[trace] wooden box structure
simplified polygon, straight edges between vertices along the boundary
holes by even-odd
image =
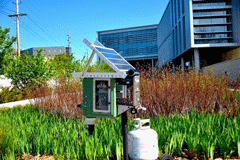
[[[105,117],[116,117],[127,110],[131,108],[136,108],[139,104],[139,85],[140,81],[139,78],[139,74],[134,67],[130,64],[119,54],[113,49],[104,47],[101,43],[97,41],[93,44],[86,39],[84,39],[84,43],[93,50],[92,54],[86,67],[84,72],[80,73],[74,72],[72,77],[79,77],[83,78],[83,102],[81,106],[84,116],[88,118]],[[87,72],[91,62],[95,53],[101,60],[96,72]],[[114,72],[110,73],[106,73],[98,72],[102,62],[106,62],[110,67],[114,69]]]

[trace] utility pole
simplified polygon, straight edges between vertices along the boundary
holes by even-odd
[[[68,50],[70,55],[71,53],[71,47],[70,49],[71,45],[70,47],[71,43],[70,38],[71,40],[70,34],[70,30],[68,28],[68,36],[67,34],[68,38]]]
[[[19,18],[20,16],[24,16],[28,15],[25,13],[19,14],[19,8],[18,4],[19,6],[18,0],[16,0],[16,14],[7,15],[10,17],[16,17],[16,24],[17,38],[17,53],[19,57],[20,55],[20,41],[19,26]]]

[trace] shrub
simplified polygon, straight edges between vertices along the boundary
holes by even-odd
[[[230,115],[234,115],[238,114],[239,95],[235,94],[233,95],[229,88],[227,79],[223,76],[218,76],[213,74],[197,73],[192,69],[186,72],[179,70],[174,74],[170,68],[165,68],[160,70],[152,69],[149,67],[140,70],[140,94],[141,98],[140,101],[143,106],[147,108],[147,112],[143,112],[143,116],[163,114],[170,115],[168,114],[178,112],[183,113],[194,109],[200,112],[202,111],[221,112]],[[39,104],[43,110],[48,110],[53,114],[59,113],[67,115],[70,117],[81,116],[81,109],[76,108],[76,105],[82,102],[82,83],[81,79],[72,79],[68,80],[64,79],[65,80],[57,80],[57,86],[53,89],[49,89],[47,86],[37,90],[36,97],[46,97],[40,99]]]
[[[5,61],[4,60],[6,55],[8,55],[13,52],[14,48],[13,49],[12,45],[17,39],[17,37],[10,37],[9,32],[10,34],[10,28],[7,28],[3,29],[0,25],[0,74],[3,74],[4,72],[4,68],[3,66],[5,65]]]
[[[198,112],[208,110],[213,112],[218,111],[226,113],[226,114],[235,115],[238,113],[237,104],[237,99],[233,97],[229,88],[227,79],[223,76],[218,76],[213,74],[197,73],[192,69],[189,70],[188,73],[184,72],[180,69],[174,74],[170,68],[164,68],[160,70],[152,69],[145,69],[143,68],[140,73],[141,80],[140,85],[141,102],[143,106],[147,107],[148,115],[167,114],[167,115],[174,112],[186,112],[195,108]]]
[[[27,99],[34,98],[32,93],[32,89],[28,88],[23,88],[25,89],[19,88],[18,89],[15,85],[14,87],[7,87],[1,88],[2,90],[0,93],[0,103],[4,103],[16,101]]]
[[[35,97],[38,97],[36,104],[40,106],[40,107],[42,111],[50,111],[50,113],[55,114],[60,114],[65,115],[72,118],[73,117],[81,117],[82,115],[81,109],[76,106],[82,102],[82,83],[81,79],[71,79],[66,81],[65,79],[59,79],[55,81],[57,85],[53,88],[50,88],[47,86],[42,87],[36,90],[35,95]]]
[[[44,56],[41,54],[42,50],[38,50],[38,51],[37,55],[27,55],[26,51],[25,53],[24,53],[20,56],[15,57],[11,55],[5,57],[6,65],[4,66],[5,70],[6,77],[11,79],[12,81],[11,83],[15,86],[19,88],[31,87],[36,86],[34,87],[39,87],[43,84],[47,82],[53,75],[53,71],[50,64],[46,61],[45,60]]]
[[[85,61],[85,57],[80,61],[81,60],[76,60],[73,55],[74,54],[67,55],[69,54],[63,53],[61,54],[55,55],[55,56],[49,59],[49,61],[54,71],[54,77],[59,78],[59,77],[62,78],[66,79],[71,77],[72,73],[75,71],[77,72],[81,70],[81,64]]]

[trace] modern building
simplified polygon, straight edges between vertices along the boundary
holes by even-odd
[[[235,58],[240,57],[240,4],[239,0],[170,0],[162,17],[157,27],[158,51],[158,64],[160,67],[165,65],[170,62],[172,62],[173,66],[181,65],[182,67],[189,66],[195,66],[197,71],[207,66],[215,64]]]
[[[112,30],[98,31],[97,33],[97,37],[98,41],[102,43],[105,47],[113,48],[114,49],[133,65],[135,66],[137,62],[140,64],[145,63],[149,63],[153,65],[155,65],[157,61],[158,56],[157,51],[157,24],[153,25],[141,26],[136,27],[117,29]]]
[[[42,49],[42,55],[47,56],[52,56],[63,53],[71,54],[71,48],[62,46],[58,47],[35,47],[24,50],[21,51],[21,53],[25,52],[27,50],[29,55],[35,55],[37,54],[37,50]]]

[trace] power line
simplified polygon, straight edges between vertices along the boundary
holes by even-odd
[[[40,38],[38,34],[38,36],[35,36],[33,35],[37,33],[35,33],[32,31],[31,31],[25,26],[20,23],[20,25],[24,30],[28,32],[36,38],[38,39],[48,46],[49,46],[49,42],[44,39],[41,37]]]
[[[2,9],[10,11],[15,13],[15,11],[10,9],[5,8],[1,6],[0,6]]]
[[[49,21],[48,17],[44,17],[44,20],[41,21],[44,22],[46,26],[50,26],[51,28],[51,25],[47,25],[49,24],[45,22]],[[28,1],[29,5],[32,5],[30,6],[36,10],[40,11],[39,8],[35,7],[34,3],[33,5],[30,1]],[[78,49],[80,50],[80,48],[73,43],[72,46],[73,46]],[[24,5],[32,11],[32,9],[26,4],[24,4]],[[42,15],[41,17],[37,17],[41,19],[42,17],[43,19]],[[36,15],[34,11],[33,13]]]
[[[53,40],[58,44],[61,46],[63,45],[58,41],[44,29],[34,20],[29,16],[27,17],[39,28],[49,37]],[[35,11],[34,13],[33,10],[25,3],[23,3],[28,9],[32,11],[34,14],[38,16],[39,19],[40,17],[36,14],[35,13]],[[31,8],[35,8],[35,10],[39,10],[40,9],[36,7],[29,1],[28,0],[29,4],[33,7]],[[45,19],[40,22],[46,22],[46,18],[43,18]],[[45,23],[46,25],[44,26],[51,26]]]
[[[42,31],[48,36],[52,39],[58,44],[61,46],[62,46],[61,43],[60,43],[48,33],[36,22],[29,16],[27,16],[30,20],[32,22]],[[28,9],[29,10],[33,12],[34,13],[32,9],[25,3],[23,3]]]
[[[37,26],[46,34],[52,39],[56,42],[61,45],[59,42],[50,35],[40,26],[31,18],[32,17],[26,16]]]
[[[47,45],[52,44],[50,42],[41,36],[39,34],[29,27],[28,28],[28,24],[27,26],[23,21],[19,21],[21,22],[21,26],[24,26],[25,30],[27,30],[31,35],[33,33],[38,36],[40,40],[43,42],[42,40],[43,40],[49,44]],[[31,30],[32,33],[30,33]],[[30,31],[29,32],[29,30],[30,30]],[[42,39],[40,39],[40,38],[41,38]]]
[[[22,20],[21,22],[22,23],[21,25],[23,28],[31,34],[34,34],[38,36],[37,38],[41,40],[42,42],[43,40],[46,41],[48,43],[50,42],[48,41],[33,30],[24,23],[23,22]],[[35,21],[29,16],[27,16],[30,20],[31,21],[42,31],[49,37],[56,42],[56,43],[61,45],[62,44],[58,42],[60,41],[58,41],[45,30]],[[27,4],[23,3],[22,4],[24,5],[36,15],[35,11],[34,13],[33,11]],[[29,5],[30,5],[37,10],[38,10],[40,9],[36,7],[29,1],[28,0]],[[0,7],[6,10],[13,12],[15,12],[15,11],[5,8],[3,8],[1,5]],[[51,28],[51,25],[46,24],[46,19],[44,18],[45,19],[41,22],[43,22],[47,25],[45,26],[50,26]],[[73,43],[72,46],[73,46],[78,49],[80,48]],[[6,14],[6,12],[3,13],[5,13],[4,15],[7,15],[8,13]],[[44,17],[40,17],[39,16],[37,17],[42,18]],[[25,11],[24,8],[23,10]],[[41,38],[38,38],[39,37]]]
[[[50,42],[41,36],[39,34],[29,27],[27,26],[29,25],[25,24],[22,20],[20,26],[24,28],[24,30],[25,30],[31,34],[32,35],[34,34],[38,36],[34,36],[43,42],[48,45],[51,44]],[[3,12],[1,13],[12,18],[16,16],[17,16],[17,14],[9,15],[11,13],[4,12],[6,11],[1,11],[0,13]],[[34,23],[35,24],[42,30],[47,34],[39,25],[35,22],[29,17],[31,21],[33,21]],[[2,8],[9,11],[14,12],[16,11],[11,10],[1,7]],[[22,15],[26,15],[24,14],[19,14],[20,16]]]
[[[0,13],[2,13],[4,15],[8,16],[8,13],[4,11],[0,11]]]
[[[49,42],[45,39],[43,38],[33,30],[27,26],[24,22],[20,21],[21,22],[20,25],[21,27],[32,35],[35,34],[39,36],[40,37],[34,36],[46,44],[49,45]],[[2,14],[7,16],[10,14],[4,11],[0,11],[1,14],[2,12]],[[26,48],[28,48],[24,45],[21,45]],[[12,16],[11,18],[14,20],[14,19]],[[46,41],[43,41],[44,40]]]

